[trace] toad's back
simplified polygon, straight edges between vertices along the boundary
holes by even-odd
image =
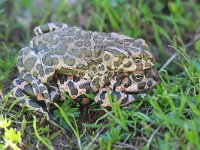
[[[146,58],[146,63],[148,59],[154,58],[145,50],[147,49],[142,39],[136,40],[124,35],[116,33],[102,33],[83,30],[77,27],[71,27],[66,25],[65,27],[49,32],[38,35],[33,38],[30,43],[30,47],[37,53],[37,56],[41,58],[43,63],[48,66],[54,65],[54,68],[58,70],[64,70],[61,68],[74,69],[80,71],[88,70],[92,66],[100,64],[103,62],[105,65],[110,67],[110,69],[122,68],[127,69],[125,68],[130,68],[129,72],[130,71],[136,68],[135,62],[129,58],[133,56],[141,58],[141,57]],[[150,62],[146,68],[150,68],[154,62]],[[145,62],[139,62],[138,64],[143,63]],[[127,58],[127,60],[124,59]],[[62,68],[59,67],[62,66]]]

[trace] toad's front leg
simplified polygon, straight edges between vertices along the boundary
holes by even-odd
[[[96,103],[101,104],[102,107],[106,107],[111,106],[110,101],[113,102],[114,99],[116,98],[117,101],[120,106],[124,106],[136,100],[136,95],[132,94],[127,94],[120,91],[118,91],[112,90],[108,88],[104,88],[100,90],[97,94],[94,99]]]

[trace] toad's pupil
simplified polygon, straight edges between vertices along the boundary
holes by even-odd
[[[136,75],[136,78],[142,78],[144,76],[142,75]]]

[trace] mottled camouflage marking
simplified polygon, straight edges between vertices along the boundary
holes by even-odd
[[[37,107],[36,109],[40,111],[44,110],[30,99],[31,96],[38,100],[45,100],[48,110],[50,102],[60,98],[64,100],[64,91],[73,99],[84,97],[83,94],[96,93],[95,101],[104,107],[109,106],[109,102],[107,98],[108,94],[106,88],[110,89],[112,97],[117,96],[120,104],[125,105],[135,100],[135,95],[131,94],[127,94],[127,92],[136,92],[148,89],[154,86],[158,83],[159,79],[157,74],[153,67],[155,60],[152,54],[147,49],[146,42],[142,39],[137,39],[135,40],[125,35],[114,33],[102,33],[82,30],[81,28],[75,27],[71,27],[65,24],[59,23],[49,23],[33,29],[36,35],[30,42],[30,46],[20,50],[18,57],[18,67],[20,74],[19,78],[13,81],[11,86],[13,94],[17,97],[21,97],[25,98],[21,102],[29,106]]]

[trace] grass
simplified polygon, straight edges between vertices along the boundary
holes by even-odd
[[[200,5],[198,1],[192,0],[183,1],[179,0],[169,1],[162,0],[158,1],[148,1],[140,0],[136,1],[118,0],[95,0],[91,1],[81,0],[77,0],[77,4],[73,5],[69,5],[66,0],[54,1],[50,2],[46,0],[42,1],[24,0],[17,1],[5,0],[1,0],[0,3],[0,114],[0,122],[9,122],[9,126],[5,125],[0,126],[0,148],[4,146],[12,147],[14,143],[15,149],[34,149],[38,148],[43,149],[83,149],[140,149],[144,150],[151,149],[159,149],[166,150],[173,149],[200,149],[200,85],[200,60],[199,56],[200,52],[199,28],[200,22]],[[26,108],[20,108],[15,105],[10,105],[8,100],[9,86],[12,80],[17,76],[16,61],[17,53],[21,47],[25,47],[33,36],[33,27],[52,21],[63,22],[73,25],[79,26],[85,29],[108,32],[119,32],[135,38],[141,37],[145,39],[156,59],[155,67],[159,70],[161,81],[159,85],[154,89],[152,94],[131,104],[126,107],[121,108],[114,102],[111,109],[100,108],[94,103],[90,104],[89,113],[91,119],[84,123],[80,123],[78,107],[69,100],[60,106],[54,113],[61,127],[66,129],[62,130],[52,125],[47,123],[44,117],[37,112],[30,111]],[[17,136],[8,136],[9,134]]]

